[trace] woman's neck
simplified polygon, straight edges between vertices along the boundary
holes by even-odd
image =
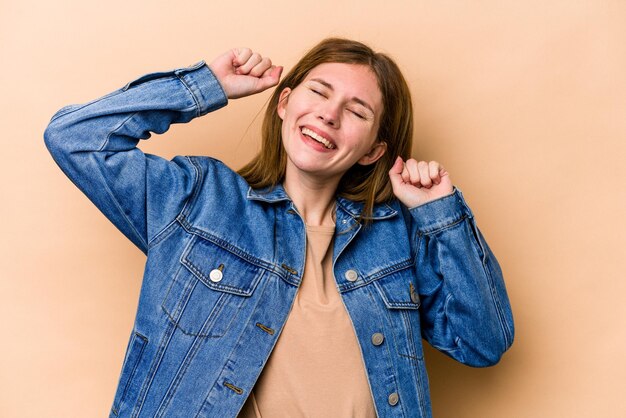
[[[283,186],[307,225],[312,226],[329,225],[334,225],[335,195],[339,180],[331,181],[326,180],[322,181],[305,175],[290,175],[286,173],[285,179]]]

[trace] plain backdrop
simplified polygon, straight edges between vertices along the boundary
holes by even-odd
[[[472,370],[431,349],[426,351],[435,417],[626,417],[626,287],[624,276],[626,269],[626,1],[371,1],[321,0],[313,2],[277,1],[121,1],[61,0],[46,2],[0,0],[0,186],[2,231],[0,245],[0,417],[92,417],[108,415],[136,309],[145,257],[66,179],[48,154],[41,136],[51,116],[63,105],[88,101],[118,88],[144,73],[186,66],[202,59],[209,60],[231,47],[249,46],[289,69],[304,52],[322,38],[333,35],[359,39],[395,57],[411,86],[416,113],[414,157],[442,162],[456,185],[461,188],[504,272],[516,322],[516,342],[497,367]],[[141,149],[170,158],[179,154],[211,155],[238,169],[257,152],[261,115],[270,92],[229,103],[228,107],[148,140]]]

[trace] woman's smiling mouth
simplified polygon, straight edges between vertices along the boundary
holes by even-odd
[[[328,140],[312,130],[308,128],[302,126],[301,130],[302,134],[307,136],[320,143],[324,145],[325,148],[330,149],[334,149],[335,145]]]

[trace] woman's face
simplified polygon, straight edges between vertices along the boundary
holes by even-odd
[[[386,143],[377,141],[377,134],[382,112],[382,97],[375,74],[366,66],[340,63],[324,63],[314,68],[300,84],[292,90],[286,87],[281,93],[277,112],[282,121],[282,141],[288,157],[286,175],[303,174],[311,175],[320,180],[339,180],[344,173],[356,163],[365,165],[373,163],[385,153]]]

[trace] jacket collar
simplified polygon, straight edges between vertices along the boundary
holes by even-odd
[[[275,203],[283,201],[291,201],[281,184],[276,186],[258,189],[249,188],[246,199],[271,203]],[[363,202],[355,202],[343,197],[337,197],[338,208],[340,208],[349,214],[352,218],[358,218],[364,206]],[[374,205],[372,219],[377,220],[389,218],[394,216],[399,212],[386,203]]]
[[[251,187],[249,187],[247,195],[247,199],[252,200],[261,201],[271,203],[276,203],[282,201],[291,201],[291,200],[285,191],[282,185],[280,184],[274,187],[269,187],[258,189],[254,189]]]
[[[337,200],[338,206],[344,210],[348,213],[354,218],[358,218],[363,210],[364,203],[360,202],[356,202],[342,197],[338,197]],[[390,218],[396,215],[399,212],[386,203],[380,204],[375,204],[373,208],[371,219],[378,220]]]

